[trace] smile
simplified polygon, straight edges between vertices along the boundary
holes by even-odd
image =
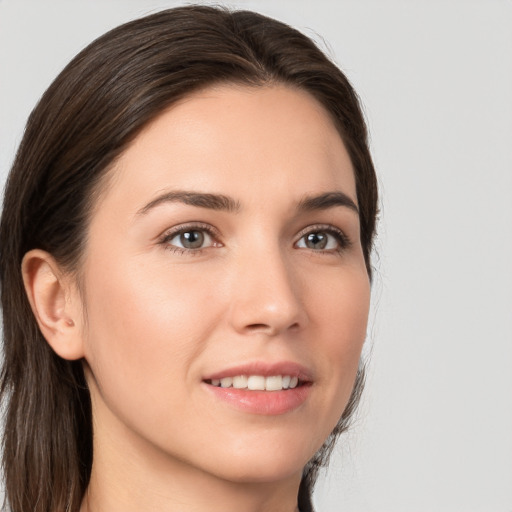
[[[226,377],[219,379],[211,379],[208,383],[216,387],[226,388],[245,389],[256,391],[279,391],[296,388],[300,383],[297,376],[285,375],[273,375],[269,376],[255,375],[238,375],[240,376]]]

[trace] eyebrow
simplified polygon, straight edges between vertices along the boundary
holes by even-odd
[[[228,196],[220,194],[205,193],[186,191],[170,191],[160,195],[151,201],[137,212],[139,216],[145,214],[152,209],[164,203],[173,202],[179,202],[193,206],[215,210],[231,212],[237,212],[241,210],[241,206],[239,202]],[[342,206],[350,209],[359,214],[358,208],[354,201],[346,194],[340,191],[322,193],[319,195],[306,196],[298,203],[297,208],[298,212],[325,210],[333,207]]]
[[[358,208],[355,202],[346,194],[340,191],[333,192],[328,192],[318,195],[304,197],[299,203],[297,207],[298,211],[310,211],[323,210],[338,206],[346,207],[352,210],[356,213],[359,214]]]
[[[227,196],[219,194],[204,193],[184,191],[171,191],[160,195],[150,202],[139,211],[138,214],[145,214],[150,210],[161,204],[169,202],[180,202],[189,205],[204,208],[223,211],[236,212],[240,210],[240,203]]]

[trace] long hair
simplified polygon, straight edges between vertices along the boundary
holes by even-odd
[[[39,330],[25,294],[21,274],[21,261],[26,252],[36,247],[50,252],[65,269],[77,273],[86,238],[87,226],[100,180],[136,135],[163,110],[193,92],[218,83],[236,83],[257,86],[279,83],[307,91],[330,113],[350,156],[354,168],[360,219],[360,236],[368,272],[371,278],[370,256],[375,228],[377,205],[376,177],[368,147],[367,131],[357,96],[343,73],[304,35],[289,26],[256,13],[203,6],[190,6],[166,10],[122,25],[93,42],[72,60],[47,90],[30,116],[7,182],[0,228],[0,274],[4,337],[4,358],[0,381],[0,394],[4,401],[5,426],[3,442],[3,467],[7,503],[13,512],[77,512],[89,481],[92,462],[92,427],[90,399],[81,362],[63,360],[52,351]],[[349,403],[331,437],[305,468],[298,498],[302,512],[312,510],[311,493],[319,467],[323,465],[338,434],[345,430],[362,390],[363,373],[359,371]]]

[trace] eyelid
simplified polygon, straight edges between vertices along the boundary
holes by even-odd
[[[213,246],[219,246],[223,244],[220,241],[220,234],[218,230],[211,225],[202,222],[192,221],[171,227],[163,232],[157,239],[159,244],[164,245],[167,249],[176,251],[182,253],[193,253],[197,254],[206,249]],[[188,231],[204,231],[211,237],[214,243],[214,245],[196,249],[192,249],[170,245],[168,242],[178,235]]]
[[[190,253],[197,254],[211,247],[216,247],[224,245],[220,241],[220,233],[216,228],[209,224],[203,222],[191,221],[171,227],[163,232],[158,238],[158,243],[165,246],[166,249],[172,250],[181,253]],[[330,224],[313,224],[304,228],[297,234],[297,238],[294,244],[295,246],[305,236],[311,233],[318,232],[324,232],[333,236],[337,239],[340,246],[336,249],[317,250],[309,249],[313,252],[326,253],[341,252],[349,248],[352,242],[343,230]],[[190,249],[172,245],[167,242],[183,232],[194,231],[205,231],[212,239],[214,243],[209,246],[196,249]]]
[[[309,249],[315,252],[323,253],[341,252],[347,249],[351,246],[352,242],[351,240],[342,229],[339,228],[330,224],[313,224],[315,225],[310,225],[300,231],[297,236],[296,244],[303,238],[307,235],[311,233],[318,232],[324,232],[332,235],[336,237],[339,243],[339,247],[335,250],[322,250],[314,251],[313,249]]]

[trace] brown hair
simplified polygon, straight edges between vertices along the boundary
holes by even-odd
[[[80,361],[62,360],[52,351],[39,330],[24,291],[20,269],[23,255],[32,248],[47,250],[69,271],[78,270],[95,191],[100,179],[142,128],[170,105],[194,91],[223,81],[259,86],[277,82],[304,89],[317,99],[331,115],[351,157],[355,172],[357,196],[360,212],[360,235],[368,272],[371,276],[370,256],[375,228],[377,205],[376,177],[368,148],[366,127],[357,96],[344,75],[306,36],[286,25],[255,13],[202,6],[190,6],[166,10],[120,26],[101,37],[76,56],[54,81],[31,114],[7,183],[0,229],[0,271],[4,334],[4,360],[0,384],[0,392],[5,402],[5,427],[3,443],[3,466],[7,501],[13,512],[45,512],[78,511],[89,480],[92,461],[92,428],[90,399]],[[311,493],[319,467],[325,464],[336,437],[346,429],[361,392],[364,374],[360,371],[349,403],[337,427],[324,446],[305,467],[299,494],[299,506],[303,512],[311,510]]]

